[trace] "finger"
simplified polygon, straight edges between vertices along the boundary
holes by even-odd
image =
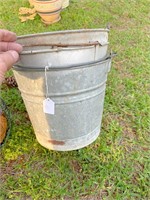
[[[17,37],[15,33],[8,31],[9,30],[0,29],[0,41],[11,42],[12,42],[16,41]]]
[[[6,70],[7,72],[16,61],[17,63],[17,61],[19,58],[19,54],[15,51],[7,51],[7,52],[0,54],[0,84],[1,84],[4,78],[4,76],[6,72]]]
[[[0,42],[0,51],[3,52],[11,50],[14,50],[18,52],[18,53],[22,53],[21,52],[23,49],[21,45],[17,43],[13,42]]]
[[[4,73],[12,67],[12,65],[16,63],[17,62],[19,58],[19,54],[15,51],[7,51],[7,52],[0,54],[0,72]]]

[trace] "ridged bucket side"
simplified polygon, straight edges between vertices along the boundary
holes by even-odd
[[[48,96],[55,104],[55,111],[54,115],[46,114],[43,111],[43,101],[46,95],[46,90],[45,75],[44,70],[36,72],[28,71],[18,71],[14,70],[15,76],[25,104],[31,120],[37,139],[41,145],[49,149],[60,151],[68,151],[82,148],[88,145],[94,141],[98,136],[100,132],[101,122],[102,117],[104,100],[107,77],[108,72],[110,67],[111,58],[102,61],[88,65],[77,66],[79,67],[56,69],[54,68],[47,71],[48,89]]]

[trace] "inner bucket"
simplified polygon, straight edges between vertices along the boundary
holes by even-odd
[[[30,66],[37,67],[45,67],[45,65],[51,65],[54,67],[60,67],[74,65],[86,64],[90,62],[95,62],[106,57],[108,49],[108,35],[109,29],[84,29],[82,30],[78,30],[60,31],[44,33],[28,35],[18,37],[17,42],[23,45],[23,51],[20,56],[20,61],[17,63],[22,67],[26,67]]]

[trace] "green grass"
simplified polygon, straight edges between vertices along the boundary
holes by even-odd
[[[50,31],[71,29],[90,28],[105,28],[107,23],[110,22],[111,28],[109,36],[110,48],[118,53],[117,57],[113,60],[111,72],[109,73],[108,77],[102,125],[101,134],[95,142],[87,147],[80,150],[69,152],[60,152],[50,151],[39,145],[36,139],[19,91],[15,88],[9,88],[2,85],[1,94],[7,104],[12,114],[13,126],[9,139],[1,151],[1,160],[0,173],[1,179],[0,200],[6,199],[21,200],[25,199],[42,200],[56,199],[67,200],[84,200],[88,199],[93,200],[100,199],[109,200],[146,200],[150,199],[150,192],[149,194],[150,182],[149,176],[150,168],[149,164],[150,126],[150,114],[149,79],[150,75],[149,36],[150,25],[148,16],[149,12],[149,0],[131,1],[107,0],[103,1],[93,0],[72,0],[69,7],[61,13],[63,19],[59,22],[50,26],[42,24],[38,15],[34,21],[28,21],[22,24],[18,17],[18,9],[22,6],[28,6],[28,2],[24,0],[0,0],[0,28],[5,28],[15,32],[19,35],[26,34]]]

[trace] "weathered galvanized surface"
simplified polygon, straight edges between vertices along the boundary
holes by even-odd
[[[55,102],[55,111],[54,115],[43,113],[43,101],[46,95],[46,85],[44,68],[39,71],[33,70],[35,71],[26,70],[26,68],[16,67],[14,69],[14,73],[25,104],[31,120],[37,139],[41,145],[49,149],[64,151],[79,149],[86,146],[94,141],[98,136],[100,132],[101,123],[107,76],[110,66],[111,59],[110,57],[102,61],[90,64],[72,67],[60,68],[53,67],[46,72],[48,83],[48,97]],[[26,71],[19,71],[17,70],[25,70]]]
[[[81,64],[85,64],[91,62],[97,61],[105,57],[107,53],[108,47],[108,29],[90,29],[88,30],[84,30],[64,31],[45,33],[33,35],[22,36],[18,37],[18,42],[24,46],[24,49],[20,56],[21,60],[17,63],[21,66],[27,66],[44,67],[47,65],[52,65],[53,67],[58,66],[65,66]]]
[[[21,58],[19,62],[18,61],[18,65],[26,67],[27,66],[44,67],[47,65],[55,67],[61,66],[59,67],[81,64],[85,64],[91,62],[97,61],[105,57],[107,53],[108,45],[108,44],[101,46],[98,44],[96,45],[87,46],[75,47],[65,47],[67,48],[61,47],[56,47],[56,46],[52,48],[51,46],[49,47],[44,47],[38,46],[40,47],[26,47],[26,50],[21,53],[20,58]],[[29,50],[27,50],[27,49],[31,49]]]
[[[23,45],[31,45],[29,46],[36,45],[40,45],[44,43],[47,44],[62,44],[64,43],[69,45],[70,44],[88,43],[98,41],[101,45],[106,43],[107,41],[108,43],[108,35],[109,29],[82,29],[80,30],[71,30],[59,31],[43,33],[26,35],[18,37],[17,42],[18,42]]]
[[[100,132],[101,123],[107,76],[111,63],[111,57],[106,57],[108,46],[108,29],[82,29],[84,30],[63,31],[37,34],[22,36],[18,37],[18,42],[24,46],[20,62],[14,66],[14,73],[20,90],[26,107],[28,112],[37,138],[40,144],[49,149],[52,149],[60,151],[68,151],[82,148],[93,142],[98,136]],[[43,102],[47,96],[53,101],[54,109],[50,115],[43,112]],[[45,68],[49,65],[49,69]]]

